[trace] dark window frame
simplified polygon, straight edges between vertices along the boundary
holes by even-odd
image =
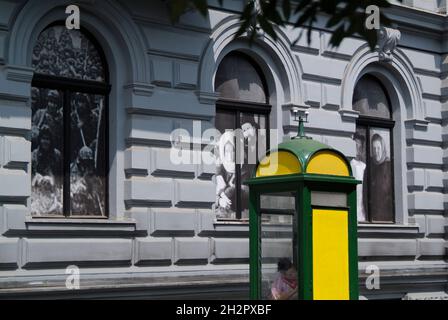
[[[57,219],[82,219],[86,220],[101,219],[109,219],[109,182],[110,158],[109,154],[110,150],[109,141],[109,97],[111,90],[109,70],[106,57],[102,47],[93,35],[85,28],[81,27],[80,32],[94,45],[100,56],[101,62],[104,69],[104,81],[83,80],[74,78],[56,76],[38,73],[35,73],[32,80],[31,86],[40,89],[58,90],[62,93],[63,99],[63,119],[64,127],[63,148],[62,152],[63,156],[63,216],[57,216],[45,215],[32,218]],[[70,139],[70,120],[72,95],[78,93],[105,96],[105,112],[104,116],[105,120],[105,160],[106,164],[105,169],[106,174],[105,179],[105,216],[89,216],[71,215],[70,192],[70,148],[71,144]],[[64,26],[66,22],[58,21],[47,26],[44,30],[57,26]]]

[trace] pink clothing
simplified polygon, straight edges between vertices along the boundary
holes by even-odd
[[[295,290],[297,289],[297,282],[286,279],[283,275],[279,275],[275,281],[273,283],[271,289],[271,293],[272,297],[274,300],[278,300],[280,296],[284,294],[291,293]]]

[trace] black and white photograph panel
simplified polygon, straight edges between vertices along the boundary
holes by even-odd
[[[55,90],[32,88],[32,129],[31,133],[32,147],[32,188],[31,211],[32,215],[37,216],[52,215],[63,215],[63,137],[62,130],[63,117],[62,108],[63,96],[60,91]]]
[[[370,214],[372,222],[393,222],[393,178],[391,158],[391,138],[389,129],[373,128],[370,131],[370,159],[369,168],[370,172],[369,179],[370,183],[369,188]]]
[[[366,149],[367,141],[367,131],[366,127],[358,126],[354,138],[356,145],[356,156],[351,162],[351,164],[353,175],[357,180],[363,182],[357,186],[357,216],[359,222],[366,222],[368,217],[367,210],[368,212],[367,197],[368,192],[367,173],[367,147]]]
[[[226,131],[221,137],[218,144],[218,153],[219,159],[217,159],[216,184],[216,211],[218,218],[236,219],[237,203],[237,181],[235,157],[235,135],[233,131]]]
[[[90,40],[79,30],[69,30],[63,26],[56,25],[48,28],[41,33],[33,52],[33,64],[36,73],[62,77],[73,78],[81,80],[101,81],[105,81],[105,71],[102,65],[101,57],[98,51]]]
[[[216,128],[221,134],[218,145],[215,152],[217,164],[216,179],[216,199],[215,208],[218,218],[223,219],[247,219],[249,214],[249,189],[243,182],[248,180],[252,175],[259,159],[259,154],[265,155],[267,143],[265,128],[266,129],[267,120],[265,115],[250,113],[239,113],[228,111],[218,111],[216,121]],[[239,123],[237,123],[237,114],[238,118]]]
[[[105,165],[106,159],[106,143],[105,100],[104,96],[75,93],[72,98],[70,120],[71,118],[70,147],[70,182],[71,216],[106,216],[105,198],[106,194],[106,169]]]
[[[245,219],[249,219],[249,190],[248,186],[244,184],[245,181],[251,178],[258,162],[260,154],[265,155],[267,150],[266,149],[267,144],[265,131],[266,129],[266,116],[252,113],[242,113],[240,119],[241,138],[240,142],[244,153],[240,163],[241,173],[241,190],[240,194],[241,212],[241,218]]]

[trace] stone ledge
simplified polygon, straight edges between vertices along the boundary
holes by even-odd
[[[108,298],[113,297],[122,299],[128,297],[158,299],[162,298],[167,299],[177,299],[181,298],[188,299],[248,299],[249,295],[249,276],[231,275],[222,276],[220,275],[210,275],[209,277],[201,276],[157,277],[146,277],[81,280],[81,289],[76,291],[66,289],[64,280],[13,282],[8,282],[0,283],[0,300],[11,299],[80,299],[80,297],[94,299]]]
[[[81,290],[73,291],[65,289],[65,279],[56,279],[50,280],[27,277],[28,281],[18,281],[16,277],[10,281],[4,280],[0,282],[0,300],[13,299],[102,299],[107,298],[124,299],[128,298],[163,299],[219,299],[223,300],[248,299],[249,295],[249,275],[245,274],[232,274],[222,275],[212,274],[188,276],[184,275],[178,276],[160,276],[156,277],[144,276],[123,276],[117,275],[107,278],[81,280]],[[364,289],[365,278],[360,271],[359,285],[361,294],[366,296],[370,299],[380,299],[403,298],[406,294],[414,292],[435,292],[437,288],[446,285],[448,274],[447,268],[423,268],[419,270],[392,270],[381,276],[381,290],[368,291]]]
[[[391,225],[383,224],[358,224],[358,238],[368,238],[382,236],[389,236],[387,237],[396,236],[406,236],[410,237],[415,238],[422,233],[420,226],[416,224],[410,225],[405,225],[389,224]]]
[[[27,234],[32,233],[57,235],[55,234],[72,235],[78,234],[87,235],[111,235],[115,236],[132,235],[137,232],[136,220],[126,220],[122,221],[102,219],[93,219],[89,220],[79,219],[44,219],[28,217],[25,222],[26,226],[26,230],[22,231]]]

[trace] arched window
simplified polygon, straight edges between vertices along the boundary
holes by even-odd
[[[215,82],[215,89],[221,96],[217,104],[216,127],[222,134],[215,154],[219,160],[216,177],[217,188],[215,208],[219,219],[248,219],[248,188],[242,183],[250,178],[260,157],[265,155],[268,143],[269,116],[271,109],[265,79],[257,64],[245,54],[237,52],[232,52],[223,59],[218,69]]]
[[[395,123],[392,118],[392,111],[389,97],[381,82],[375,76],[365,75],[359,81],[355,89],[353,101],[353,109],[361,113],[357,122],[357,130],[354,138],[357,146],[357,156],[352,162],[353,171],[356,178],[363,181],[363,185],[358,187],[358,220],[362,222],[383,223],[391,223],[395,222],[394,206],[393,141],[393,130]]]
[[[110,91],[107,69],[103,53],[93,38],[85,30],[69,30],[62,25],[56,24],[50,26],[41,33],[34,48],[32,61],[35,72],[32,85],[32,186],[31,209],[33,216],[68,217],[107,217],[108,209],[107,189],[108,185],[108,148],[107,144],[108,128],[108,95]]]

